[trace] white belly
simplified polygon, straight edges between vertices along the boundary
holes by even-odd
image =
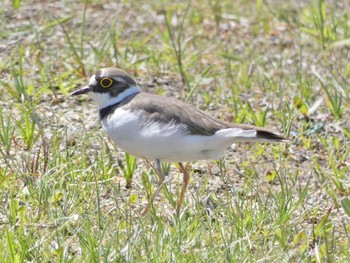
[[[158,159],[162,161],[177,162],[188,161],[192,161],[204,159],[218,159],[222,153],[232,142],[232,138],[230,139],[226,136],[220,135],[220,131],[212,136],[188,135],[187,136],[185,126],[172,123],[165,124],[161,123],[155,123],[147,124],[142,126],[138,114],[134,114],[119,108],[114,113],[111,117],[105,118],[102,122],[103,127],[114,142],[120,147],[127,152],[138,157],[142,157],[152,161]]]

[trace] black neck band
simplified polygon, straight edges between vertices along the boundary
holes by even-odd
[[[121,101],[114,104],[108,106],[104,108],[100,109],[99,113],[100,119],[101,120],[102,120],[107,117],[107,116],[111,114],[122,104],[123,104],[131,99],[139,93],[140,92],[135,92],[137,93],[132,94],[125,98]]]
[[[118,103],[110,105],[104,108],[100,109],[99,113],[100,119],[101,120],[102,120],[106,117],[114,112],[117,107],[122,103],[120,102],[118,102]]]

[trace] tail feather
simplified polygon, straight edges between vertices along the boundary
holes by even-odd
[[[277,142],[289,142],[289,139],[283,137],[265,128],[251,126],[245,125],[235,125],[235,127],[226,129],[222,129],[216,132],[217,135],[223,136],[229,138],[234,140],[232,141],[258,142],[268,142],[272,143]]]
[[[277,134],[270,131],[257,129],[256,134],[256,138],[258,141],[273,142],[287,142],[290,140],[288,139],[283,137]]]

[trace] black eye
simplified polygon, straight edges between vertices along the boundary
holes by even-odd
[[[108,78],[103,78],[100,80],[100,84],[103,88],[107,88],[111,86],[113,82],[112,79]]]

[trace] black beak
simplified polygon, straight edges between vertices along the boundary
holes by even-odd
[[[72,96],[77,95],[85,94],[91,91],[91,88],[89,86],[85,86],[85,87],[79,89],[75,91],[70,95],[74,95]]]

